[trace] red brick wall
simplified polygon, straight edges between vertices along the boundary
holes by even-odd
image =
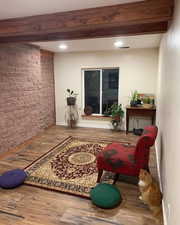
[[[41,70],[42,84],[42,88],[41,92],[42,96],[41,101],[42,107],[41,109],[43,113],[41,114],[43,123],[43,127],[47,127],[51,124],[54,124],[55,122],[55,98],[54,79],[54,54],[50,52],[42,50],[40,51],[41,55]]]
[[[36,135],[45,128],[55,123],[54,96],[54,85],[53,62],[53,56],[51,53],[41,52],[38,47],[24,44],[12,44],[8,45],[0,45],[0,153],[4,152],[12,148]]]

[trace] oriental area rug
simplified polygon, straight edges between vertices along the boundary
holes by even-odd
[[[90,139],[69,137],[35,161],[32,164],[25,168],[25,172],[26,172],[28,176],[25,182],[27,184],[40,187],[63,192],[80,196],[85,197],[89,197],[89,193],[92,187],[96,185],[97,176],[96,157],[97,154],[102,151],[105,146],[112,142],[97,140],[99,139]],[[111,183],[113,182],[113,176],[109,173],[105,173],[102,178],[104,182]]]

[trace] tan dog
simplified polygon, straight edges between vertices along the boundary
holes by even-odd
[[[159,186],[156,181],[152,178],[151,174],[149,173],[145,170],[141,169],[140,171],[139,178],[139,188],[141,193],[140,200],[142,200],[144,203],[148,205],[151,211],[152,211],[157,224],[163,224],[162,205],[162,195]]]

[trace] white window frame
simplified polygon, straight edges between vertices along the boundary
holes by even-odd
[[[120,68],[118,67],[108,67],[106,68],[85,68],[81,69],[82,73],[82,109],[84,114],[85,100],[85,90],[84,83],[85,71],[90,71],[94,70],[95,71],[100,71],[100,113],[98,114],[93,113],[92,115],[99,116],[103,116],[102,111],[102,93],[103,95],[102,90],[102,71],[105,69],[118,69],[120,74]],[[121,86],[118,86],[118,104],[119,102],[119,87]],[[120,79],[120,76],[119,77]]]

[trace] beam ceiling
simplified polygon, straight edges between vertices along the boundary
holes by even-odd
[[[130,35],[149,34],[166,32],[168,28],[168,22],[172,19],[173,5],[173,1],[169,0],[147,0],[142,2],[122,4],[118,5],[87,9],[43,15],[12,19],[4,20],[0,20],[0,43],[17,42],[51,41],[54,40],[66,40],[90,38],[126,35]]]

